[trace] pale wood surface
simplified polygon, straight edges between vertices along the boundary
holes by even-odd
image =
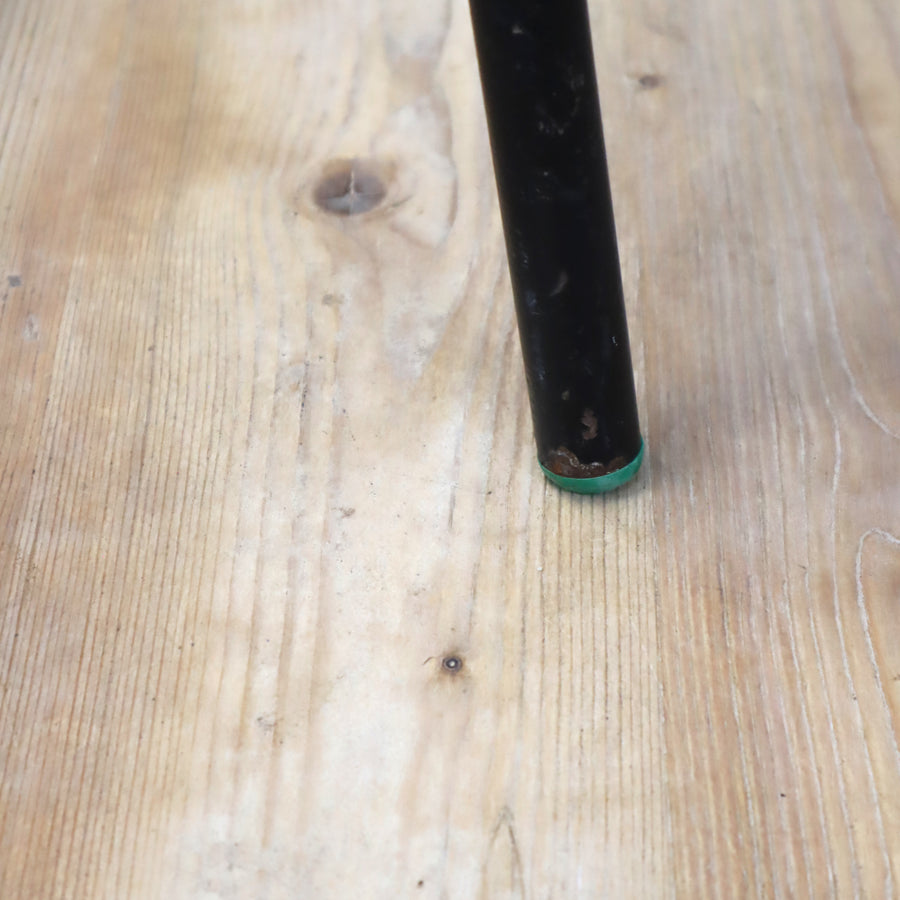
[[[249,898],[900,897],[900,8],[893,0],[695,0],[592,4],[597,56],[648,462],[634,487],[599,500],[559,494],[536,469],[467,10],[458,0],[4,0],[0,19],[0,897],[12,898]],[[354,207],[382,199],[368,212],[340,218],[315,205],[316,185],[356,157]]]

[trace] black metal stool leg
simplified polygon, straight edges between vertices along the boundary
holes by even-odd
[[[547,477],[563,488],[584,493],[602,492],[622,485],[637,472],[643,456],[617,246],[586,0],[469,0],[474,31],[539,461]]]

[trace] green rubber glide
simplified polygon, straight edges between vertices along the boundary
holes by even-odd
[[[546,477],[553,483],[564,490],[581,494],[597,494],[604,493],[617,489],[632,479],[637,473],[643,461],[645,447],[642,439],[640,448],[635,458],[622,468],[601,476],[581,478],[561,476],[552,472],[541,464],[541,468]]]

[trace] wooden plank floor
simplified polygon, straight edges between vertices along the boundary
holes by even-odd
[[[0,890],[3,900],[355,898],[900,897],[900,7],[892,0],[647,0],[592,4],[596,52],[648,462],[630,488],[595,500],[559,493],[536,466],[467,8],[457,0],[8,0],[0,8]]]

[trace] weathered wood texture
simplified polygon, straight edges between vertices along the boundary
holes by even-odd
[[[900,8],[893,0],[696,0],[593,4],[595,41],[648,461],[632,488],[597,500],[561,494],[536,469],[467,9],[459,0],[5,0],[0,10],[0,890],[2,898],[248,898],[893,897],[900,892]]]

